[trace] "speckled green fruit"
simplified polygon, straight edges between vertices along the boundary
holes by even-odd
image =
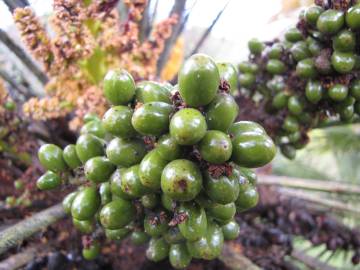
[[[288,94],[284,92],[279,92],[273,97],[272,104],[273,107],[279,110],[280,109],[282,109],[286,107],[288,102],[288,98],[289,98]]]
[[[194,241],[205,235],[207,228],[207,219],[206,215],[205,210],[193,202],[188,202],[186,203],[182,203],[179,209],[179,213],[184,213],[187,218],[182,222],[178,226],[180,231],[182,235],[185,238],[190,241]]]
[[[292,47],[290,51],[293,57],[297,62],[302,60],[311,56],[311,52],[309,50],[307,45],[305,41],[298,41],[300,42],[296,42]]]
[[[77,194],[77,192],[72,192],[70,193],[63,199],[62,204],[64,210],[66,214],[70,215],[71,213],[71,207],[74,200]]]
[[[324,11],[318,18],[316,25],[318,30],[322,33],[327,34],[334,34],[338,32],[342,27],[343,26],[345,21],[345,17],[343,12],[339,10],[327,9],[329,10]]]
[[[133,137],[136,133],[131,123],[131,120],[133,113],[132,109],[126,106],[119,105],[121,106],[115,106],[109,109],[104,115],[102,121],[103,126],[106,131],[113,135],[118,136],[124,138],[128,138]]]
[[[77,155],[76,151],[76,147],[74,144],[70,144],[66,146],[63,151],[63,158],[68,167],[72,169],[76,169],[77,167],[81,166],[81,162]]]
[[[179,91],[182,98],[186,104],[192,107],[197,107],[206,105],[210,103],[216,95],[220,81],[220,75],[217,67],[213,59],[206,55],[202,54],[195,54],[190,57],[184,64],[181,68],[179,72],[178,78],[179,86]]]
[[[241,73],[239,76],[239,80],[240,86],[247,88],[249,88],[253,86],[256,80],[256,78],[254,74],[250,73]]]
[[[88,160],[85,164],[84,169],[85,177],[89,180],[95,183],[100,183],[108,181],[110,177],[115,170],[116,168],[114,164],[110,162],[108,158],[98,156],[100,157],[94,157]]]
[[[360,29],[360,5],[356,5],[348,9],[348,10],[346,14],[346,23],[352,30],[356,30]]]
[[[188,251],[185,243],[182,243],[178,244],[173,244],[170,246],[169,257],[170,265],[176,269],[182,269],[186,268],[190,264],[192,257],[189,253]]]
[[[289,133],[295,132],[299,130],[299,123],[297,119],[294,116],[288,115],[285,119],[283,123],[282,128],[286,131],[291,132]]]
[[[40,177],[37,181],[36,184],[38,189],[43,190],[49,190],[54,189],[60,186],[61,184],[61,178],[55,173],[51,171],[48,171]]]
[[[121,186],[122,191],[127,194],[133,197],[134,198],[138,198],[148,193],[150,193],[150,189],[146,187],[141,183],[139,175],[139,165],[135,165],[125,170],[122,175]]]
[[[288,106],[287,106],[290,113],[294,115],[300,115],[302,112],[304,108],[304,105],[302,101],[296,96],[291,96],[288,100]]]
[[[303,39],[302,32],[301,34],[300,30],[295,27],[291,28],[289,28],[285,33],[285,37],[287,41],[291,42],[295,42],[299,41]]]
[[[153,190],[157,190],[160,189],[161,177],[162,172],[165,166],[167,165],[168,161],[161,157],[159,154],[157,149],[154,149],[146,154],[144,158],[142,160],[140,164],[139,171],[139,175],[141,183],[145,186]]]
[[[106,98],[111,104],[116,105],[125,105],[130,102],[134,98],[135,92],[135,83],[131,75],[125,70],[121,69],[122,70],[111,70],[105,75],[103,86],[104,90],[104,94]]]
[[[173,110],[173,106],[169,104],[162,102],[151,102],[142,105],[136,109],[132,117],[131,122],[136,131],[143,135],[156,136],[163,134],[168,131],[169,125],[169,118],[170,114]]]
[[[207,128],[207,126],[205,118],[198,110],[190,108],[186,108],[179,111],[174,114],[170,122],[170,134],[172,138],[174,138],[177,143],[181,145],[191,145],[195,144],[201,140],[205,135]]]
[[[211,163],[216,164],[221,164],[227,161],[231,157],[232,151],[232,144],[230,139],[228,135],[220,131],[216,130],[209,130],[199,144],[199,150],[201,155],[203,159]]]
[[[177,244],[185,241],[186,240],[181,233],[179,227],[177,226],[172,226],[174,227],[169,227],[168,231],[163,235],[163,236],[167,243],[172,244]]]
[[[255,38],[254,38],[249,41],[248,42],[248,47],[250,51],[252,54],[257,55],[261,54],[265,47],[264,43]]]
[[[122,185],[122,175],[126,169],[124,168],[120,168],[122,169],[117,169],[112,175],[110,179],[110,185],[112,194],[126,200],[128,200],[132,199],[132,196],[122,191],[121,187]]]
[[[350,31],[345,29],[338,33],[333,39],[333,48],[335,51],[344,52],[351,52],[355,49],[356,43],[356,38],[354,33]]]
[[[240,232],[240,227],[238,223],[234,220],[233,220],[222,226],[222,230],[224,237],[225,240],[233,240],[237,238],[239,236]]]
[[[171,104],[170,96],[170,92],[162,85],[156,82],[148,81],[143,81],[139,83],[138,83],[136,87],[136,97],[137,101],[144,104],[146,103],[160,101],[158,102],[163,102]]]
[[[72,203],[71,209],[71,213],[72,217],[78,220],[89,220],[93,218],[97,211],[101,203],[101,199],[99,194],[96,188],[94,187],[85,187],[85,188],[79,191],[76,196]]]
[[[251,168],[264,166],[271,161],[274,157],[276,153],[276,147],[274,143],[270,137],[266,135],[248,134],[243,134],[245,135],[236,136],[232,139],[233,151],[231,159],[238,165]]]
[[[296,149],[291,145],[287,144],[285,145],[281,145],[280,150],[283,155],[287,158],[291,160],[295,159],[296,155]]]
[[[230,133],[232,137],[236,137],[242,135],[256,134],[261,135],[266,135],[266,132],[262,126],[255,122],[249,121],[238,121],[231,126],[229,130],[229,135]]]
[[[149,245],[146,251],[146,257],[150,260],[156,262],[163,260],[168,257],[170,245],[163,239],[165,238],[152,238],[149,243]]]
[[[206,235],[195,241],[187,241],[186,245],[189,252],[191,256],[195,258],[202,259],[211,260],[217,258],[221,254],[224,242],[224,237],[221,228],[217,224],[213,223],[209,223],[207,229]]]
[[[88,248],[83,248],[82,253],[83,257],[87,260],[94,260],[99,254],[101,249],[100,246],[99,242],[98,242],[95,240],[93,240],[93,241]]]
[[[104,182],[106,183],[102,183],[99,188],[99,192],[101,199],[101,204],[104,205],[110,202],[111,202],[112,198],[111,190],[111,186],[109,182]]]
[[[331,99],[335,101],[343,101],[348,95],[348,87],[344,85],[340,84],[335,84],[328,90],[328,94]]]
[[[307,58],[298,62],[296,68],[296,74],[301,78],[307,79],[316,77],[317,73],[317,71],[315,67],[314,60],[311,58]]]
[[[259,199],[259,195],[257,190],[256,187],[250,186],[247,187],[244,191],[240,192],[238,199],[235,202],[237,212],[242,212],[254,207],[257,205]]]
[[[221,93],[216,96],[214,100],[210,103],[206,110],[206,118],[207,124],[209,129],[215,130],[219,130],[224,132],[228,132],[227,131],[234,121],[239,113],[239,109],[237,104],[233,97],[229,94]]]
[[[85,234],[89,234],[93,232],[95,228],[93,220],[83,220],[83,221],[73,218],[73,224],[76,229],[80,232]]]
[[[171,198],[175,200],[182,201],[189,201],[195,198],[200,191],[202,186],[202,175],[199,169],[196,164],[188,160],[184,159],[179,159],[171,162],[165,167],[162,173],[161,180],[161,188],[163,192]]]
[[[217,63],[218,71],[219,69],[220,78],[228,82],[230,86],[230,89],[231,93],[232,93],[236,92],[237,88],[238,80],[237,75],[238,77],[238,73],[236,68],[233,64],[229,63]]]
[[[285,65],[282,61],[275,59],[271,59],[267,62],[266,67],[266,69],[269,73],[274,74],[281,74],[286,70],[286,66]]]
[[[43,166],[47,169],[55,172],[59,172],[64,171],[67,167],[65,162],[63,158],[63,152],[61,148],[53,144],[45,144],[40,147],[40,148],[38,152],[38,157],[41,164]]]
[[[146,243],[150,240],[150,236],[144,232],[142,231],[135,231],[131,233],[130,237],[131,243],[138,246],[138,245],[142,245]]]
[[[139,139],[127,139],[115,138],[111,140],[106,149],[106,154],[110,161],[115,164],[120,166],[129,167],[140,162],[145,155],[146,151],[145,145],[143,141]]]
[[[360,100],[360,80],[358,79],[354,80],[351,84],[350,88],[350,92],[351,96],[355,98],[356,100]]]
[[[164,159],[170,161],[177,159],[181,156],[182,152],[181,146],[180,145],[176,143],[175,139],[169,134],[164,134],[166,135],[161,136],[157,142],[156,145],[156,149],[159,156]]]
[[[255,64],[248,61],[243,61],[239,63],[238,68],[241,73],[252,73],[252,74],[256,73],[259,69],[258,65]]]
[[[130,231],[130,230],[126,228],[122,228],[120,229],[111,230],[109,229],[105,229],[105,234],[106,238],[110,240],[119,241],[124,239],[129,235]]]
[[[176,201],[169,196],[163,193],[161,193],[161,203],[163,207],[169,211],[174,211],[175,208],[177,204],[176,205]]]
[[[104,154],[104,147],[103,143],[100,139],[95,136],[91,134],[83,134],[77,139],[76,146],[76,151],[77,155],[82,163],[84,163],[92,157],[101,156]]]
[[[169,226],[168,224],[170,220],[168,216],[165,211],[158,211],[147,214],[144,219],[144,229],[146,233],[152,237],[159,237],[165,233],[168,230]]]
[[[319,81],[309,80],[307,83],[305,91],[306,98],[312,103],[315,104],[319,102],[322,99],[324,91],[322,86],[320,82]]]
[[[151,193],[152,194],[148,194],[141,197],[141,202],[144,207],[148,209],[152,209],[156,207],[159,203],[159,196],[157,194]]]
[[[312,25],[316,25],[318,18],[321,14],[324,11],[322,7],[318,6],[311,6],[313,7],[309,7],[305,12],[305,18],[306,22]]]
[[[355,57],[353,53],[349,53],[343,52],[334,51],[331,57],[331,63],[334,69],[338,72],[342,74],[349,73],[354,68],[355,64]]]
[[[225,204],[233,202],[237,199],[239,192],[239,186],[238,181],[239,173],[234,167],[233,172],[229,177],[225,175],[218,177],[213,177],[207,172],[204,173],[204,189],[206,193],[213,201],[218,203]]]
[[[222,223],[226,223],[234,218],[236,212],[236,208],[235,203],[221,204],[213,202],[206,209],[207,214],[212,217],[216,220]]]
[[[105,229],[109,229],[113,230],[122,228],[127,225],[135,218],[136,210],[134,204],[131,202],[119,198],[107,204],[101,209],[100,214],[100,220],[101,224]]]
[[[94,120],[92,121],[90,121],[84,124],[80,131],[80,134],[92,134],[100,138],[104,138],[106,134],[106,132],[101,122],[102,121]]]

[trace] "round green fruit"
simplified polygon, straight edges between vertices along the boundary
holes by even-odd
[[[76,146],[76,151],[77,155],[82,163],[84,163],[92,157],[101,156],[104,154],[104,147],[103,143],[100,139],[95,136],[91,134],[83,134],[77,139]]]
[[[259,199],[259,195],[257,190],[256,187],[249,185],[244,191],[240,192],[240,193],[237,200],[235,202],[237,212],[242,212],[254,207],[257,205]]]
[[[231,140],[228,135],[220,131],[216,130],[207,131],[204,137],[199,144],[199,150],[201,155],[203,159],[211,163],[216,164],[221,164],[226,162],[231,157],[232,151],[232,145]]]
[[[298,62],[302,60],[311,56],[311,52],[309,50],[307,45],[305,41],[298,41],[300,42],[296,42],[292,47],[290,51],[294,59]]]
[[[98,242],[94,240],[90,245],[89,247],[85,248],[83,248],[82,253],[83,257],[87,260],[94,260],[99,254],[101,249],[100,246],[99,242]]]
[[[343,27],[345,19],[344,12],[343,12],[339,10],[327,9],[329,10],[324,11],[318,18],[316,25],[318,30],[322,33],[327,34],[335,34]]]
[[[299,41],[303,39],[303,36],[299,29],[298,29],[295,27],[288,29],[285,33],[285,39],[290,42],[295,42]]]
[[[172,244],[177,244],[185,241],[186,240],[183,235],[182,235],[178,226],[172,226],[174,227],[170,227],[166,233],[163,236],[167,243]]]
[[[63,151],[63,158],[68,167],[72,169],[75,169],[81,166],[81,162],[76,152],[76,147],[74,144],[70,144],[66,146]]]
[[[273,97],[272,104],[273,107],[279,110],[285,108],[287,106],[289,97],[287,93],[283,92],[279,92]]]
[[[318,81],[309,80],[306,86],[305,93],[306,97],[311,103],[315,104],[317,103],[322,99],[324,90],[320,82]]]
[[[116,168],[114,164],[109,161],[106,157],[102,157],[98,156],[100,157],[94,157],[88,160],[85,164],[84,169],[85,177],[89,180],[95,183],[100,183],[108,181],[110,177],[115,170]]]
[[[84,220],[89,220],[93,218],[97,211],[101,203],[101,199],[99,194],[96,188],[94,187],[86,187],[78,192],[77,192],[76,196],[73,201],[71,207],[71,213],[72,217],[76,219],[81,221]]]
[[[156,150],[159,156],[164,159],[170,161],[180,158],[182,151],[181,147],[170,134],[166,134],[162,136],[161,136],[157,142],[156,145]]]
[[[302,112],[304,108],[304,104],[303,103],[299,98],[295,96],[291,96],[288,100],[288,110],[289,110],[291,114],[296,115],[300,115]]]
[[[123,192],[129,195],[134,198],[138,198],[150,192],[150,189],[143,185],[141,182],[139,175],[139,165],[135,165],[123,171],[121,182],[121,188]]]
[[[147,250],[146,251],[146,257],[150,260],[156,262],[163,260],[168,257],[169,251],[169,244],[162,238],[152,238],[149,243],[149,246]]]
[[[241,73],[239,76],[239,83],[241,87],[248,88],[252,87],[256,81],[256,78],[254,74],[250,73]]]
[[[328,90],[328,94],[329,96],[333,101],[337,101],[337,102],[345,100],[345,99],[348,95],[348,87],[344,85],[340,84],[335,84]]]
[[[311,58],[307,58],[298,62],[296,68],[296,73],[300,78],[307,79],[313,78],[317,76],[317,71],[314,62],[315,61]]]
[[[131,120],[133,113],[132,109],[126,106],[119,105],[121,106],[115,106],[109,109],[104,115],[102,121],[103,126],[106,131],[115,136],[118,136],[122,138],[129,138],[133,137],[136,133],[131,123]]]
[[[93,220],[83,220],[83,221],[73,218],[73,224],[76,229],[80,232],[85,234],[89,234],[93,232],[95,228]]]
[[[333,42],[333,48],[335,51],[344,52],[351,52],[355,49],[356,43],[356,38],[354,33],[348,30],[343,30],[340,32],[334,37]]]
[[[142,231],[136,231],[132,232],[130,237],[131,241],[132,244],[137,245],[142,245],[146,243],[150,240],[150,236],[146,233]]]
[[[281,61],[277,59],[271,59],[267,62],[266,66],[266,70],[270,73],[274,75],[275,74],[281,74],[285,72],[286,68],[285,64]]]
[[[312,25],[316,25],[318,18],[321,14],[324,11],[322,7],[318,6],[311,6],[313,7],[309,7],[305,12],[305,18],[306,22]]]
[[[164,102],[170,104],[171,104],[170,93],[164,86],[156,82],[148,81],[143,81],[139,83],[138,83],[136,87],[136,100],[141,103],[146,104],[144,103],[157,102]]]
[[[352,30],[356,30],[360,29],[360,7],[359,5],[355,5],[348,9],[346,15],[346,23]]]
[[[237,90],[238,81],[237,74],[237,70],[235,66],[233,64],[229,63],[217,63],[217,67],[219,71],[220,77],[222,79],[228,82],[230,86],[230,90],[232,94],[233,93]]]
[[[56,172],[60,172],[66,170],[67,167],[65,162],[63,158],[63,152],[61,148],[53,144],[45,144],[40,147],[40,148],[38,152],[38,157],[41,164],[48,170],[50,170]]]
[[[105,234],[107,239],[117,241],[123,240],[130,232],[130,230],[126,228],[122,228],[120,229],[111,230],[109,229],[105,229]]]
[[[117,169],[112,175],[110,179],[110,186],[112,194],[123,199],[128,200],[132,199],[132,196],[122,191],[121,187],[122,185],[122,176],[125,170],[127,169],[123,168],[120,168],[122,169]]]
[[[111,104],[116,105],[125,105],[132,101],[134,97],[135,93],[135,83],[131,75],[125,70],[121,69],[122,70],[109,70],[105,77],[103,85],[104,89],[104,94],[106,98]]]
[[[255,122],[249,121],[238,121],[231,126],[229,130],[229,135],[230,133],[232,137],[237,137],[241,135],[266,135],[266,132],[262,126]]]
[[[71,213],[71,207],[74,200],[77,194],[77,192],[72,192],[70,193],[63,199],[62,204],[64,210],[66,214],[70,215]]]
[[[92,134],[97,137],[100,138],[104,138],[106,134],[106,132],[101,122],[102,121],[95,120],[94,121],[90,121],[86,123],[85,124],[81,129],[80,132],[80,134]]]
[[[262,42],[255,38],[253,39],[251,39],[248,43],[248,47],[251,53],[255,55],[260,55],[265,48],[265,46]]]
[[[157,194],[151,193],[152,194],[148,194],[141,197],[141,202],[144,207],[148,209],[152,209],[156,207],[157,206],[159,202],[159,198]]]
[[[192,241],[196,240],[205,235],[207,227],[207,219],[206,214],[204,209],[192,202],[188,202],[186,203],[182,203],[177,214],[181,215],[185,215],[185,220],[178,225],[181,235],[188,240]]]
[[[299,130],[299,123],[297,119],[294,116],[288,115],[285,119],[283,123],[282,128],[286,131],[291,133],[295,132]]]
[[[236,212],[236,208],[235,203],[221,204],[220,204],[213,202],[206,209],[208,215],[212,217],[216,220],[222,223],[226,223],[234,218]]]
[[[355,98],[356,100],[360,100],[360,80],[358,79],[354,80],[351,84],[350,88],[350,92],[351,96]]]
[[[49,190],[54,189],[60,186],[61,184],[61,178],[55,173],[51,171],[48,171],[40,177],[37,181],[36,184],[38,189],[43,190]]]
[[[331,63],[334,69],[338,72],[342,74],[349,73],[354,68],[355,64],[355,58],[354,54],[350,52],[350,53],[334,51],[331,57]]]
[[[233,220],[222,226],[222,230],[224,237],[225,240],[233,240],[237,238],[239,236],[240,232],[240,227],[238,223],[234,220]]]
[[[119,198],[107,204],[101,209],[100,214],[100,221],[102,226],[106,229],[114,230],[116,229],[120,229],[124,227],[130,223],[135,217],[136,211],[135,207],[132,202],[130,202]]]
[[[169,224],[169,219],[165,211],[157,211],[157,212],[153,212],[146,215],[144,221],[144,229],[146,233],[152,237],[159,237],[163,235],[168,229],[169,227],[168,222]]]
[[[159,154],[157,149],[154,149],[146,154],[144,158],[142,160],[140,164],[139,171],[139,175],[141,183],[145,186],[153,190],[157,190],[160,189],[161,181],[161,175],[164,168],[167,165],[168,161],[161,157]]]
[[[169,257],[170,265],[176,269],[182,269],[186,268],[190,264],[192,257],[189,253],[188,251],[185,243],[182,243],[178,244],[173,244],[170,246]]]
[[[282,145],[280,148],[282,154],[287,158],[291,160],[295,159],[296,155],[296,150],[292,145],[286,144],[288,145]]]
[[[110,182],[106,182],[101,184],[100,183],[99,192],[101,199],[101,204],[104,205],[110,202],[111,202],[112,198]]]

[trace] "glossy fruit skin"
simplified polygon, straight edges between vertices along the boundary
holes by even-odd
[[[257,72],[259,69],[259,68],[255,63],[247,62],[249,61],[244,61],[239,63],[238,68],[241,73],[249,73],[253,74]]]
[[[256,134],[259,135],[266,135],[266,132],[262,126],[255,122],[249,121],[240,121],[236,122],[231,126],[229,130],[229,134],[231,134],[231,136],[236,137],[242,135]]]
[[[186,108],[179,111],[174,114],[170,122],[170,133],[171,137],[175,139],[176,142],[180,145],[191,145],[195,144],[201,140],[205,135],[207,128],[207,126],[205,118],[198,110],[190,108]]]
[[[45,144],[40,147],[40,148],[38,152],[38,157],[41,164],[43,166],[48,170],[50,170],[56,172],[60,172],[66,170],[67,167],[65,162],[63,158],[63,152],[61,148],[53,144]]]
[[[144,221],[144,229],[146,233],[152,237],[159,237],[161,236],[168,230],[169,226],[168,227],[169,220],[165,212],[163,211],[157,211],[157,212],[146,215]]]
[[[171,198],[175,200],[182,201],[189,201],[195,198],[200,191],[202,186],[202,175],[199,169],[196,164],[188,160],[184,159],[179,159],[171,162],[165,167],[162,173],[161,180],[161,188],[163,192]]]
[[[222,226],[222,231],[224,236],[224,240],[233,240],[237,238],[239,236],[240,232],[240,227],[238,223],[234,220],[233,220]]]
[[[230,89],[231,93],[232,93],[236,92],[238,83],[237,73],[237,69],[236,68],[233,64],[229,63],[217,63],[217,67],[219,71],[220,77],[222,79],[228,82],[230,86]]]
[[[317,71],[314,64],[314,60],[311,58],[307,58],[298,62],[296,68],[296,74],[300,77],[305,79],[309,78],[313,78],[317,75]]]
[[[309,50],[313,56],[318,56],[320,53],[323,47],[323,46],[320,42],[315,39],[311,37],[308,37],[306,41]]]
[[[352,105],[344,107],[339,111],[341,112],[339,112],[341,120],[346,121],[347,121],[351,120],[354,115],[354,106]]]
[[[94,224],[93,220],[85,220],[81,221],[73,218],[73,224],[76,229],[80,232],[86,234],[88,234],[94,231]]]
[[[142,231],[135,231],[133,232],[132,232],[130,237],[131,241],[131,243],[138,246],[138,245],[142,245],[146,243],[150,240],[150,236],[144,232]]]
[[[263,43],[257,39],[255,37],[248,42],[248,47],[251,53],[255,55],[259,55],[263,51],[265,47]]]
[[[348,87],[344,85],[340,84],[335,84],[328,90],[328,94],[331,99],[335,101],[342,101],[347,97],[348,93]]]
[[[277,109],[282,109],[286,107],[287,106],[289,97],[287,93],[283,92],[278,92],[274,97],[272,101],[272,106]]]
[[[161,195],[161,202],[163,207],[169,211],[174,211],[174,210],[176,206],[176,202],[172,198],[167,195],[163,193]]]
[[[68,167],[72,169],[76,169],[76,168],[81,166],[81,162],[77,155],[76,151],[76,147],[74,144],[70,144],[66,146],[63,151],[63,158]]]
[[[283,46],[281,45],[283,44],[277,43],[275,44],[273,44],[270,48],[267,55],[270,59],[279,59],[281,56],[284,50]]]
[[[166,233],[163,236],[167,243],[172,244],[177,244],[185,241],[186,240],[181,233],[179,228],[177,227],[179,226],[174,226],[176,227],[170,227]]]
[[[134,97],[135,93],[135,83],[131,75],[125,70],[121,69],[122,70],[111,70],[105,75],[103,87],[104,89],[104,94],[106,98],[111,104],[116,105],[125,105],[131,101]]]
[[[274,74],[281,74],[285,71],[286,67],[284,63],[282,61],[275,59],[270,59],[266,65],[266,69],[269,73]]]
[[[212,203],[206,208],[208,215],[214,218],[218,221],[222,223],[226,223],[234,218],[236,212],[236,208],[235,203],[224,204]]]
[[[360,29],[360,7],[359,5],[355,5],[349,9],[348,10],[346,14],[346,23],[352,30],[356,30]]]
[[[247,181],[252,185],[256,185],[257,181],[257,177],[256,173],[252,170],[247,168],[239,168],[240,172],[240,175],[245,178],[246,178]]]
[[[110,183],[108,182],[104,182],[106,183],[102,183],[99,188],[99,192],[101,199],[101,205],[104,205],[110,202],[111,202],[112,198],[111,189]]]
[[[211,163],[216,164],[221,164],[225,162],[230,159],[232,152],[232,145],[231,140],[228,135],[220,131],[216,130],[207,131],[204,137],[199,144],[199,150],[201,155],[203,159]]]
[[[169,127],[169,118],[170,114],[173,110],[173,106],[169,104],[162,102],[152,102],[144,104],[140,107],[136,109],[132,117],[131,122],[136,131],[143,135],[156,136],[166,133]]]
[[[295,159],[296,155],[296,149],[291,145],[282,145],[280,148],[282,154],[286,157],[291,160]]]
[[[114,230],[116,229],[120,229],[124,227],[134,220],[136,213],[135,207],[132,202],[130,202],[119,198],[107,204],[101,209],[100,214],[100,221],[102,226],[106,229]]]
[[[95,183],[100,183],[108,181],[110,177],[115,170],[116,168],[114,164],[109,161],[110,160],[105,157],[93,157],[86,162],[84,167],[85,177],[89,180]]]
[[[288,29],[285,34],[285,37],[287,41],[291,42],[295,42],[299,41],[303,39],[302,33],[295,27]]]
[[[335,51],[344,52],[351,52],[355,49],[356,43],[356,38],[354,33],[348,30],[343,30],[340,32],[334,37],[333,42],[333,47]]]
[[[189,252],[192,257],[201,259],[210,260],[217,258],[221,253],[223,246],[224,239],[223,234],[221,228],[217,224],[213,223],[209,223],[207,230],[206,235],[197,240],[192,242],[188,241],[186,245]]]
[[[294,143],[298,141],[299,141],[299,140],[301,137],[301,133],[299,131],[292,133],[288,134],[288,136],[287,136],[289,140],[290,143]]]
[[[204,189],[209,198],[215,202],[222,204],[227,204],[233,202],[237,199],[239,192],[239,185],[238,183],[239,173],[234,167],[233,172],[229,177],[224,175],[217,178],[213,177],[207,172],[204,173]]]
[[[256,189],[256,187],[248,186],[242,193],[241,191],[238,198],[235,202],[237,212],[242,212],[254,207],[257,205],[259,199],[259,195]]]
[[[70,215],[71,213],[71,207],[74,200],[77,194],[77,192],[72,192],[68,194],[63,200],[62,205],[64,210],[66,214]]]
[[[131,120],[133,113],[132,109],[126,106],[118,105],[120,106],[115,106],[110,108],[104,115],[102,121],[103,126],[106,131],[113,135],[118,136],[122,138],[130,138],[134,136],[136,132],[131,123]]]
[[[323,89],[321,83],[318,81],[309,80],[306,86],[305,93],[306,97],[311,103],[315,104],[319,102],[322,99],[324,90]]]
[[[130,232],[130,230],[126,228],[123,228],[114,230],[105,229],[105,234],[107,239],[111,240],[118,241],[122,240],[128,236]]]
[[[241,73],[239,76],[239,82],[240,86],[247,88],[249,88],[253,86],[256,80],[256,78],[254,74],[250,73]]]
[[[143,141],[139,139],[127,139],[115,138],[111,140],[106,149],[106,154],[109,160],[113,163],[119,166],[129,167],[140,162],[145,155],[146,154],[145,145]]]
[[[321,14],[324,11],[322,7],[316,6],[311,6],[313,7],[309,7],[305,12],[305,18],[306,22],[312,25],[316,25],[318,18]]]
[[[92,134],[99,138],[104,138],[106,133],[106,132],[101,122],[102,121],[95,120],[94,121],[90,121],[84,124],[80,131],[80,134]]]
[[[192,257],[189,253],[188,251],[185,243],[181,243],[179,244],[174,244],[170,246],[169,257],[170,264],[176,269],[182,269],[186,268],[190,264]]]
[[[160,189],[161,177],[162,172],[164,168],[168,163],[168,161],[162,158],[159,154],[157,149],[154,149],[146,154],[144,158],[142,160],[140,164],[139,171],[139,175],[141,183],[145,186],[153,190],[157,190]]]
[[[247,135],[236,136],[232,139],[233,151],[231,159],[238,165],[250,168],[259,167],[263,166],[271,161],[274,157],[276,153],[276,147],[274,143],[270,137],[266,135],[253,135],[249,134]]]
[[[214,100],[210,103],[206,110],[206,121],[209,129],[217,130],[221,131],[226,132],[232,124],[236,118],[239,112],[239,109],[237,104],[233,97],[229,94],[221,93],[216,96]]]
[[[159,196],[158,198],[157,194],[151,193],[152,194],[148,194],[141,197],[141,202],[144,207],[149,209],[153,209],[154,208],[158,205],[159,201]]]
[[[136,87],[136,100],[141,103],[146,104],[144,103],[155,102],[164,102],[170,104],[171,104],[170,96],[170,92],[162,85],[156,82],[148,81],[143,81],[139,83],[138,83]]]
[[[296,115],[300,115],[302,112],[304,108],[304,107],[303,103],[299,100],[299,98],[295,96],[291,96],[288,100],[288,110],[292,113],[290,114]]]
[[[91,134],[82,134],[78,139],[76,143],[76,151],[77,155],[82,163],[84,163],[92,157],[101,156],[104,154],[104,148],[103,144],[101,140],[95,136]]]
[[[345,17],[343,12],[338,10],[329,9],[329,10],[324,11],[319,17],[316,24],[317,28],[321,33],[328,34],[334,34],[338,32],[342,27],[344,25]]]
[[[286,131],[291,132],[289,133],[295,132],[299,130],[299,125],[298,120],[294,117],[290,115],[286,117],[282,126],[282,128]]]
[[[179,91],[182,98],[186,104],[192,107],[197,107],[206,105],[210,103],[216,95],[220,81],[220,75],[217,67],[215,62],[208,56],[201,54],[195,54],[186,60],[184,64],[181,68],[179,72],[178,78],[179,86]]]
[[[146,251],[146,257],[150,260],[156,262],[163,260],[168,257],[169,249],[170,247],[168,243],[162,238],[152,238],[149,243],[148,249]]]
[[[97,114],[93,113],[86,113],[83,119],[84,123],[87,123],[91,121],[100,121],[100,120]]]
[[[61,183],[61,178],[55,173],[51,171],[48,171],[40,177],[37,181],[36,184],[38,189],[43,190],[49,190],[54,189],[60,186],[62,182]]]
[[[165,134],[159,138],[156,144],[156,149],[159,156],[164,159],[170,161],[180,158],[180,157],[182,153],[181,145],[177,144],[174,138],[172,138],[170,134]]]
[[[117,169],[112,175],[110,179],[110,185],[112,194],[126,200],[128,200],[132,199],[132,196],[122,191],[121,187],[122,185],[122,176],[125,170],[127,169],[123,168],[120,168],[122,169]]]
[[[101,203],[101,199],[99,194],[95,187],[86,187],[78,192],[75,198],[72,203],[71,209],[71,213],[72,217],[76,219],[81,221],[84,220],[89,220],[93,218],[97,211]]]
[[[178,226],[180,232],[184,238],[190,241],[194,241],[205,235],[207,228],[207,219],[206,214],[204,209],[192,202],[182,203],[179,209],[179,213],[184,213],[187,217],[185,221],[181,222]]]
[[[331,57],[331,63],[334,69],[338,72],[342,74],[348,73],[354,68],[355,64],[355,58],[353,53],[346,53],[342,52],[334,51]]]
[[[290,51],[292,55],[297,62],[302,60],[311,56],[311,54],[309,50],[305,41],[300,41],[296,43],[292,46],[292,47]]]
[[[144,186],[141,182],[139,175],[139,165],[135,165],[123,171],[121,182],[121,188],[123,192],[129,195],[134,198],[138,198],[150,192],[150,189]]]
[[[356,100],[360,100],[360,80],[358,79],[353,81],[350,87],[350,92],[351,96],[355,98]]]
[[[93,260],[99,255],[100,251],[100,245],[97,241],[93,241],[93,242],[88,248],[84,248],[82,251],[82,253],[83,257],[87,260]]]

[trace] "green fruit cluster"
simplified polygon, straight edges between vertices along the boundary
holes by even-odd
[[[125,71],[108,71],[104,81],[104,93],[111,106],[101,120],[93,116],[87,116],[76,145],[68,145],[63,150],[52,144],[43,145],[39,151],[39,161],[48,170],[38,181],[38,187],[44,191],[60,186],[62,172],[69,170],[83,171],[86,181],[78,190],[68,195],[63,202],[65,212],[72,216],[74,226],[80,231],[87,234],[93,232],[96,224],[100,225],[108,239],[119,241],[129,236],[135,245],[149,242],[146,257],[156,262],[168,257],[173,267],[183,268],[190,264],[192,258],[213,259],[220,255],[225,240],[234,239],[239,233],[239,226],[234,219],[235,214],[253,207],[258,203],[258,193],[256,187],[256,175],[249,169],[265,165],[273,159],[276,149],[274,143],[259,124],[248,121],[234,122],[238,114],[238,106],[229,91],[236,83],[236,73],[230,64],[216,64],[209,56],[198,54],[189,58],[179,72],[179,85],[175,87],[154,82],[140,82],[136,84],[130,74]],[[84,250],[84,257],[92,259],[99,249],[97,244]]]
[[[245,61],[239,64],[239,81],[243,91],[256,97],[259,104],[265,104],[266,117],[267,121],[271,118],[279,122],[268,128],[274,131],[272,135],[284,155],[290,159],[294,159],[297,149],[303,148],[307,141],[307,131],[319,125],[321,121],[338,120],[347,123],[357,118],[360,113],[360,81],[359,77],[360,55],[357,32],[360,28],[360,4],[350,6],[351,2],[345,0],[342,5],[336,4],[340,1],[327,1],[326,7],[321,5],[323,1],[318,1],[319,5],[314,5],[301,13],[297,26],[287,30],[283,39],[270,42],[262,42],[253,38],[248,44],[250,52],[249,61]]]

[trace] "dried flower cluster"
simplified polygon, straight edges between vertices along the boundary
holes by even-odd
[[[50,38],[34,13],[29,7],[15,9],[14,18],[24,42],[36,59],[42,63],[48,75],[50,80],[46,87],[46,91],[49,96],[43,99],[34,98],[29,100],[24,106],[24,114],[38,120],[52,119],[64,116],[75,110],[75,117],[70,124],[73,129],[77,129],[82,122],[81,117],[88,112],[94,112],[103,115],[106,104],[101,91],[101,82],[106,71],[110,68],[119,67],[127,69],[137,79],[150,79],[155,77],[158,59],[164,48],[165,41],[170,37],[173,25],[178,21],[177,16],[174,15],[155,25],[149,38],[141,43],[139,39],[139,25],[148,0],[128,0],[124,1],[128,8],[128,17],[124,23],[120,24],[119,15],[114,7],[118,4],[116,0],[102,0],[92,1],[88,6],[84,1],[70,0],[53,0],[53,15],[51,21],[51,26],[55,33],[54,38]]]

